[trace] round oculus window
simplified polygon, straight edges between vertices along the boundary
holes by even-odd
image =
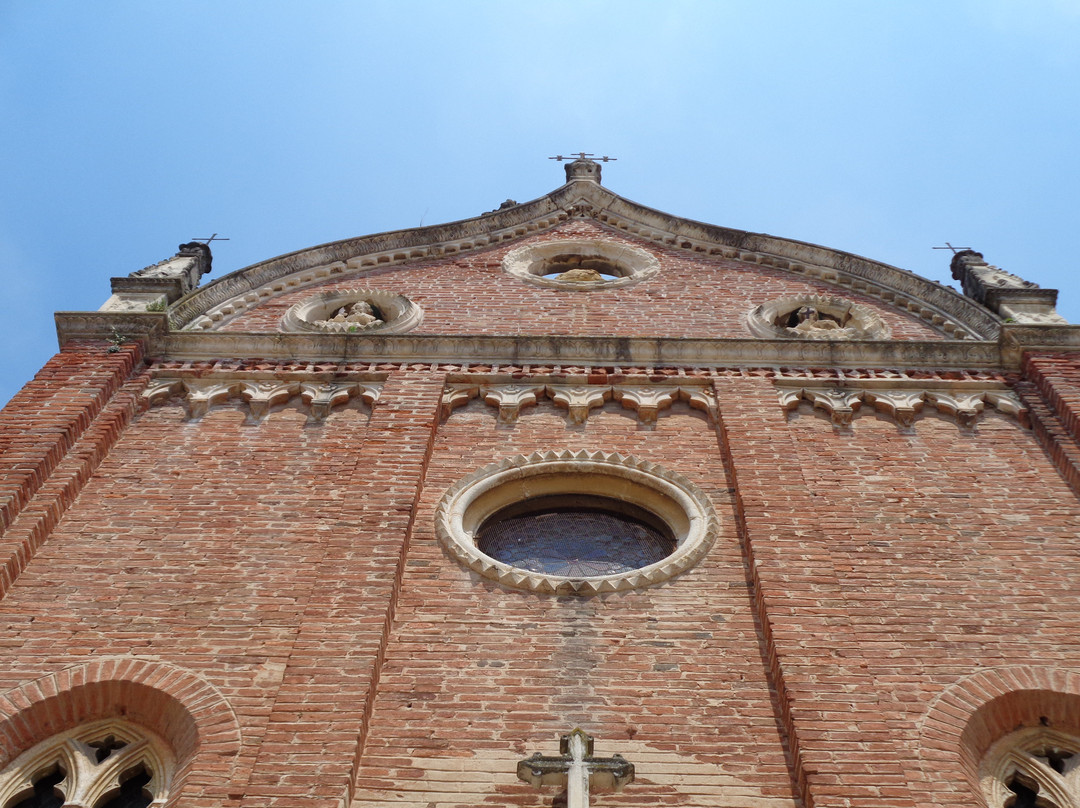
[[[628,285],[652,276],[659,271],[659,262],[656,257],[644,250],[630,245],[587,239],[572,239],[526,245],[508,253],[503,262],[503,267],[509,274],[531,283],[552,288],[579,290],[603,289]]]
[[[387,333],[397,333],[409,330],[421,322],[423,313],[420,307],[406,297],[394,293],[369,289],[324,291],[290,307],[282,319],[282,328],[287,331],[323,332],[353,334],[374,332]]]
[[[590,594],[645,586],[670,578],[697,562],[713,543],[719,524],[706,496],[685,477],[632,457],[583,452],[546,453],[514,457],[479,470],[448,490],[436,512],[437,535],[454,557],[478,573],[515,587],[556,594]]]
[[[780,299],[758,306],[747,315],[747,324],[754,335],[765,338],[785,338],[819,340],[838,340],[887,339],[891,332],[882,317],[870,308],[839,297],[802,296]]]

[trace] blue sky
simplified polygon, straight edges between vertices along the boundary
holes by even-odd
[[[530,200],[562,184],[562,170],[548,155],[583,150],[619,157],[604,170],[605,185],[630,199],[689,218],[842,248],[949,283],[947,253],[929,249],[946,241],[979,249],[991,263],[1061,292],[1059,311],[1080,323],[1080,298],[1071,246],[1080,211],[1080,0],[780,0],[613,2],[169,2],[4,0],[0,5],[0,280],[0,402],[6,401],[56,350],[52,311],[96,309],[109,295],[109,280],[172,255],[178,243],[217,232],[232,240],[215,244],[214,278],[265,258],[330,240],[475,216],[507,199]]]

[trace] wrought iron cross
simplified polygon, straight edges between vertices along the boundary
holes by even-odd
[[[554,159],[560,162],[564,160],[591,159],[598,160],[602,162],[617,161],[617,158],[606,156],[598,157],[594,154],[582,152],[578,153],[572,153],[568,156],[558,155],[547,159]]]
[[[560,738],[560,756],[547,756],[537,753],[519,762],[517,768],[518,778],[536,787],[547,785],[562,785],[567,789],[567,808],[588,808],[590,791],[594,789],[619,791],[634,780],[634,766],[619,755],[603,758],[593,756],[593,738],[578,728]]]
[[[951,250],[954,255],[961,251],[972,250],[972,247],[955,247],[948,242],[945,242],[946,246],[936,246],[931,249],[938,250],[942,250],[947,249]]]
[[[195,238],[191,241],[197,242],[201,242],[205,243],[209,246],[212,241],[217,240],[230,240],[229,238],[221,237],[220,238],[215,231],[210,238]]]

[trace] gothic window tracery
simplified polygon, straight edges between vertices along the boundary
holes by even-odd
[[[982,766],[981,779],[985,796],[990,808],[1080,808],[1080,738],[1046,727],[1032,727],[1011,733],[1000,740],[989,751]]]
[[[0,808],[158,808],[165,804],[173,766],[172,757],[163,743],[149,733],[124,722],[109,720],[90,724],[45,740],[18,757],[0,774]]]

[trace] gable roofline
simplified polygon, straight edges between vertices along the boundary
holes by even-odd
[[[454,222],[385,232],[340,240],[287,253],[235,271],[189,293],[169,308],[169,324],[172,330],[213,327],[200,319],[222,307],[238,310],[232,301],[262,299],[278,285],[291,290],[321,283],[331,277],[361,276],[367,270],[476,252],[557,226],[570,219],[590,219],[663,247],[683,250],[705,257],[730,259],[775,268],[834,286],[841,295],[847,289],[882,299],[884,305],[901,308],[959,338],[996,340],[1002,320],[985,307],[950,288],[894,266],[843,251],[804,242],[708,224],[662,212],[621,197],[592,178],[572,177],[566,184],[537,199]]]

